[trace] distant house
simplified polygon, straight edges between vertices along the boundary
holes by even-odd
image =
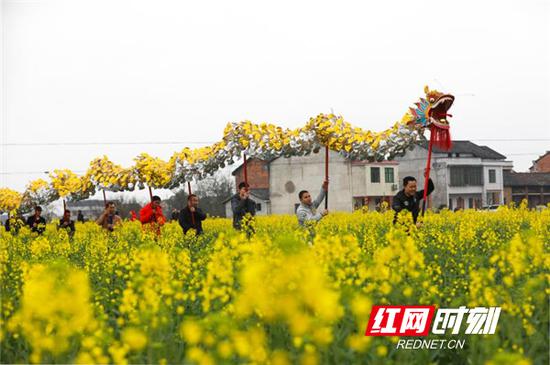
[[[546,153],[538,158],[537,160],[533,161],[533,165],[530,167],[529,171],[532,172],[550,172],[550,151],[546,151]]]
[[[470,141],[453,141],[453,145],[450,151],[444,151],[434,147],[432,157],[432,163],[430,176],[435,183],[435,190],[429,200],[429,206],[436,208],[445,206],[450,209],[477,208],[488,205],[499,205],[504,203],[503,170],[511,169],[513,165],[511,161],[507,161],[505,156],[486,146],[480,146]],[[399,163],[399,179],[402,180],[406,176],[415,176],[419,184],[419,190],[423,188],[424,182],[423,173],[426,165],[428,150],[427,142],[421,142],[412,150],[407,152],[404,156],[395,158]]]
[[[528,207],[533,208],[540,205],[545,205],[550,203],[550,172],[539,172],[519,173],[511,171],[504,171],[504,179],[505,197],[506,203],[514,202],[519,205],[523,199],[526,199],[528,203]]]
[[[68,206],[72,213],[72,218],[76,220],[78,210],[80,210],[84,216],[86,220],[94,220],[98,218],[105,209],[105,204],[103,200],[81,200],[83,201],[70,202]]]

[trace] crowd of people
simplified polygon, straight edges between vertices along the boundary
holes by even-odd
[[[420,203],[424,196],[424,190],[417,191],[417,181],[413,176],[408,176],[403,179],[403,188],[393,197],[392,208],[395,212],[394,221],[395,225],[399,213],[405,210],[411,213],[414,224],[421,226],[418,217],[421,210]],[[318,209],[321,204],[327,197],[329,182],[325,180],[315,201],[309,191],[305,190],[300,191],[298,195],[299,203],[296,210],[297,219],[300,226],[304,226],[313,224],[329,214],[328,209]],[[174,210],[171,215],[171,220],[178,221],[184,234],[193,229],[198,236],[203,233],[202,223],[208,216],[199,206],[199,197],[194,194],[189,194],[185,205],[180,211]],[[237,230],[242,230],[246,217],[254,217],[256,213],[256,202],[250,198],[250,186],[242,181],[238,186],[237,191],[231,198],[231,207],[233,215],[232,225]],[[140,210],[138,218],[134,211],[130,220],[139,220],[145,229],[149,229],[160,235],[161,226],[167,221],[163,213],[160,196],[152,196],[151,201]],[[104,229],[111,232],[123,221],[118,213],[115,203],[111,201],[106,203],[103,213],[94,221]],[[46,221],[42,214],[41,206],[35,206],[33,214],[26,219],[26,224],[33,233],[42,234],[45,230]],[[75,234],[75,223],[71,218],[71,213],[70,209],[65,209],[62,217],[57,224],[58,229],[66,230],[70,238]],[[17,225],[11,228],[10,218],[5,223],[5,231],[17,231],[21,228]],[[427,186],[427,196],[434,191],[433,181],[429,178]],[[85,221],[82,211],[78,211],[77,220],[81,222]],[[24,221],[20,219],[14,221]]]

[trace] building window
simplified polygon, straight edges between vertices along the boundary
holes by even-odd
[[[390,167],[386,167],[384,170],[385,174],[385,183],[394,183],[394,169]]]
[[[468,204],[470,209],[474,208],[474,199],[472,198],[468,198]]]
[[[482,166],[450,166],[450,186],[479,186],[483,185],[483,181]]]
[[[262,206],[261,203],[256,203],[256,211],[261,211]]]
[[[489,169],[489,183],[496,183],[496,170],[494,169]]]
[[[452,158],[452,153],[449,153],[446,155],[450,158]]]
[[[372,167],[370,168],[371,174],[371,183],[379,183],[380,181],[380,168],[378,167]]]

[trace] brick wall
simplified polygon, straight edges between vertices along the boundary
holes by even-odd
[[[256,189],[269,189],[269,174],[268,163],[264,161],[256,159],[247,160],[247,172],[248,182],[251,188]],[[235,178],[236,186],[244,180],[244,169],[242,165],[235,171]]]
[[[546,153],[546,155],[539,159],[533,166],[530,170],[533,172],[550,172],[550,153]]]

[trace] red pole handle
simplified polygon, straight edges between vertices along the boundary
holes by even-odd
[[[195,219],[194,212],[191,212],[191,217],[193,228],[195,225]],[[188,188],[188,195],[191,195],[192,194],[190,182],[188,180],[187,184]]]
[[[244,177],[244,181],[247,187],[248,187],[248,183],[247,166],[247,158],[245,153],[243,153],[243,161]]]
[[[428,185],[431,167],[432,148],[433,146],[434,138],[435,134],[432,127],[430,134],[430,139],[428,149],[428,153],[427,164],[425,173],[425,177],[423,195],[422,211],[422,215],[424,215],[426,208],[426,204]]]

